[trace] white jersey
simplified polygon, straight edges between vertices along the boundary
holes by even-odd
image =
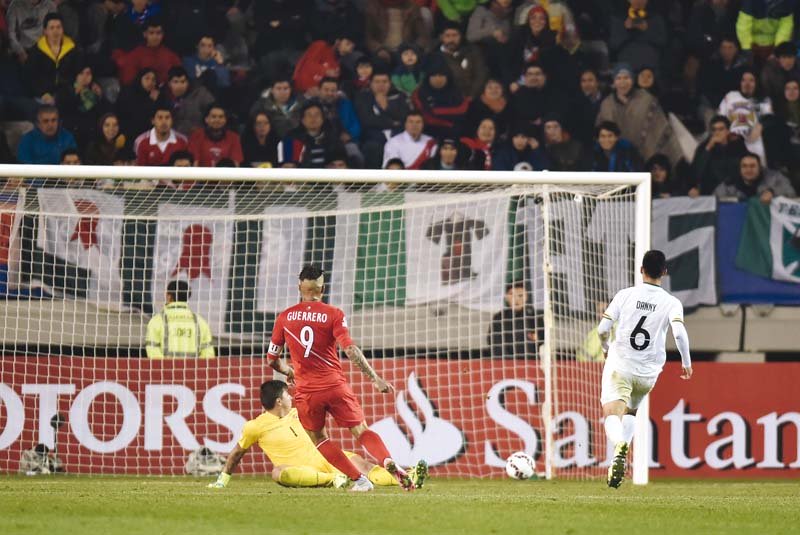
[[[605,319],[616,323],[616,337],[609,349],[608,363],[619,371],[642,377],[657,377],[662,370],[666,360],[665,342],[668,325],[673,322],[683,323],[683,308],[681,302],[658,285],[645,283],[641,285],[627,288],[618,292],[603,315]]]

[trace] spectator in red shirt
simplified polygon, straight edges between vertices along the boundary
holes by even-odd
[[[162,166],[168,164],[173,153],[180,151],[187,150],[188,146],[186,137],[172,129],[173,121],[171,108],[167,105],[159,102],[155,107],[152,119],[153,128],[143,133],[135,139],[134,148],[137,157],[136,161],[137,165],[148,166]]]
[[[163,45],[164,35],[162,24],[158,19],[154,18],[149,20],[145,23],[143,34],[145,42],[127,53],[121,50],[114,51],[114,59],[119,69],[119,77],[122,85],[129,85],[135,78],[137,73],[146,68],[151,68],[156,72],[158,83],[161,84],[167,81],[168,72],[170,68],[181,65],[180,58],[171,50]]]
[[[227,129],[227,118],[225,109],[219,104],[214,103],[208,107],[205,117],[205,129],[194,131],[189,140],[189,149],[197,162],[198,167],[216,167],[219,162],[224,159],[231,159],[238,167],[244,159],[239,135]]]
[[[332,45],[323,40],[315,41],[311,43],[306,51],[298,61],[294,71],[293,80],[296,91],[300,93],[305,93],[311,89],[317,89],[322,79],[326,77],[339,78],[341,71],[340,60],[354,53],[355,43],[350,37],[342,35],[336,38]]]

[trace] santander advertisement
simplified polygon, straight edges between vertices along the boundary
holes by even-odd
[[[263,359],[220,359],[209,361],[149,361],[141,359],[61,358],[0,359],[0,472],[17,472],[21,453],[40,443],[55,448],[68,473],[182,474],[189,453],[203,446],[226,455],[233,447],[246,420],[259,415],[258,385],[273,375]],[[396,460],[406,465],[426,458],[435,475],[502,477],[505,457],[518,450],[532,454],[542,470],[544,459],[544,385],[537,361],[394,359],[373,362],[377,370],[397,388],[393,395],[381,394],[354,372],[351,378],[372,428],[382,436]],[[652,477],[727,478],[800,477],[800,399],[795,386],[800,383],[800,363],[748,364],[697,363],[692,381],[680,381],[678,364],[668,364],[651,398],[651,431],[650,472]],[[598,399],[601,365],[594,363],[558,363],[552,425],[554,430],[553,459],[556,476],[603,474],[613,449],[606,443]],[[243,473],[266,474],[270,465],[262,453],[254,447],[241,467]],[[356,448],[349,434],[338,429],[332,434],[347,448]],[[50,421],[57,412],[65,417],[66,424],[55,430]]]

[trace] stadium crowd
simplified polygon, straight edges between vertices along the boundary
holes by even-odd
[[[656,196],[711,195],[727,198],[794,196],[800,185],[800,76],[794,30],[800,4],[790,0],[133,0],[0,0],[0,119],[6,124],[0,144],[0,161],[41,164],[252,166],[575,171],[650,171]],[[4,132],[21,121],[30,121],[34,128],[17,140]]]

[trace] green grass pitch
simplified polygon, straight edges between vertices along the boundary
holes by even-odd
[[[265,478],[235,477],[227,489],[212,491],[204,487],[212,478],[132,477],[0,476],[0,534],[177,534],[186,535],[243,533],[252,534],[387,534],[391,533],[422,534],[560,533],[671,534],[706,533],[787,533],[800,531],[800,481],[722,482],[685,481],[655,482],[645,487],[635,487],[626,482],[620,490],[609,489],[600,481],[590,482],[432,479],[425,488],[407,495],[395,487],[358,495],[335,489],[285,489]]]

